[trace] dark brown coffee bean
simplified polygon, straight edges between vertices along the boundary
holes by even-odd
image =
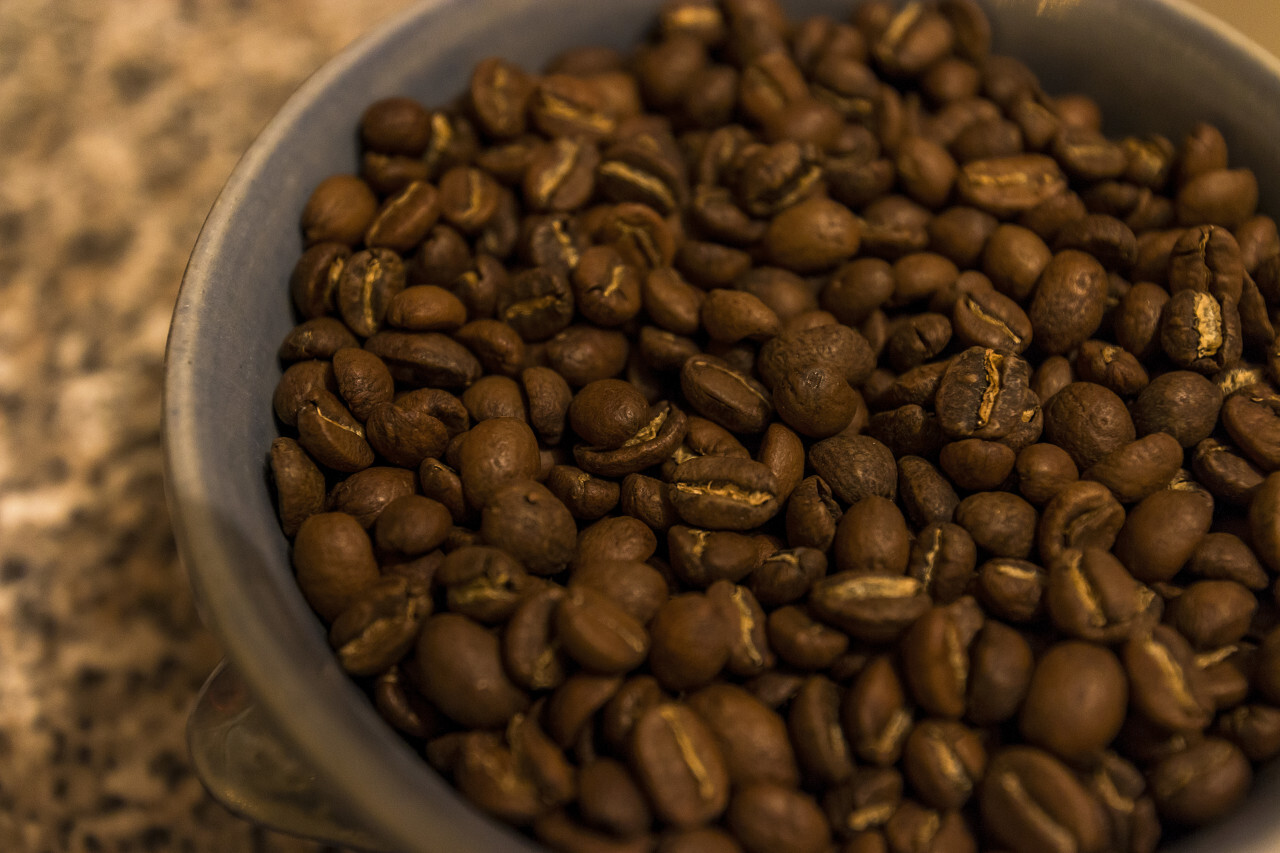
[[[799,772],[785,722],[781,716],[743,688],[729,684],[714,684],[690,694],[686,700],[714,734],[731,784],[736,787],[766,782],[794,786],[799,782]]]
[[[952,438],[999,439],[1010,433],[1030,409],[1028,397],[1032,397],[1027,384],[1030,378],[1030,366],[1016,355],[1007,355],[988,348],[972,347],[951,361],[938,388],[935,406],[941,428]]]
[[[631,766],[659,816],[676,827],[690,827],[712,821],[724,811],[729,799],[729,779],[722,755],[714,735],[696,712],[684,704],[666,703],[649,709],[638,720],[631,736]]]
[[[648,408],[646,419],[637,431],[616,449],[610,450],[580,445],[574,447],[574,458],[583,469],[598,476],[618,477],[636,473],[671,457],[678,447],[687,430],[687,420],[683,411],[663,401]]]
[[[337,284],[336,303],[343,320],[351,330],[362,337],[369,337],[379,330],[392,300],[406,285],[403,262],[395,252],[385,248],[372,248],[354,253],[347,261]]]
[[[1011,492],[978,492],[962,500],[955,510],[955,521],[969,532],[978,547],[995,556],[1022,559],[1030,555],[1036,534],[1037,515],[1033,506]]]
[[[752,379],[720,359],[709,356],[696,356],[687,360],[681,371],[681,386],[691,405],[702,415],[734,432],[755,433],[765,431],[772,407],[768,390]]]
[[[1105,269],[1091,256],[1075,250],[1065,250],[1054,255],[1042,272],[1028,310],[1037,347],[1050,354],[1065,353],[1089,337],[1101,324],[1106,304],[1107,278]]]
[[[535,432],[542,441],[550,445],[558,444],[563,431],[573,394],[563,377],[546,367],[531,367],[524,370],[520,375],[525,397],[528,401],[529,421]]]
[[[337,285],[351,252],[348,246],[335,242],[323,242],[310,247],[304,252],[295,265],[290,277],[290,291],[293,303],[304,320],[316,319],[332,312],[336,306]]]
[[[860,242],[860,225],[848,208],[838,202],[818,197],[812,197],[779,213],[771,222],[764,236],[764,246],[772,261],[779,266],[803,274],[820,272],[834,267],[847,260],[856,253]]]
[[[928,806],[942,810],[957,808],[967,802],[981,781],[986,769],[987,754],[977,732],[953,720],[924,720],[917,724],[906,741],[903,758],[905,776],[919,798]]]
[[[374,525],[375,540],[379,549],[409,556],[419,556],[440,547],[444,542],[453,522],[448,510],[442,503],[414,494],[399,497],[386,504]]]
[[[940,717],[959,718],[965,711],[969,669],[968,647],[981,628],[983,619],[980,609],[972,598],[963,598],[950,605],[934,607],[920,617],[903,638],[901,646],[904,671],[913,697],[926,712]]]
[[[842,516],[837,528],[833,548],[836,565],[841,572],[861,574],[888,575],[901,575],[905,572],[909,558],[910,536],[903,514],[891,500],[872,494],[856,503]]]
[[[487,375],[478,380],[463,392],[460,399],[467,411],[469,418],[477,422],[497,417],[513,418],[528,421],[520,387],[512,378],[498,375]]]
[[[1156,284],[1141,281],[1135,283],[1128,293],[1123,296],[1113,316],[1117,342],[1139,359],[1147,359],[1160,349],[1159,333],[1162,311],[1169,298],[1168,292]]]
[[[604,449],[615,449],[634,436],[648,419],[649,406],[638,390],[628,382],[612,379],[605,379],[588,384],[578,392],[569,408],[569,421],[575,432],[591,445]]]
[[[840,724],[840,711],[841,691],[833,681],[821,675],[813,675],[806,680],[792,701],[787,722],[795,753],[806,778],[813,780],[824,786],[836,786],[848,780],[854,773],[853,755]]]
[[[1266,588],[1269,581],[1266,573],[1253,550],[1238,537],[1232,534],[1219,532],[1210,532],[1203,537],[1184,568],[1197,577],[1212,580],[1226,580],[1233,581],[1255,592]]]
[[[394,467],[372,466],[352,474],[334,486],[327,497],[326,508],[332,511],[340,511],[353,516],[366,529],[371,528],[384,508],[398,497],[415,493],[414,471]]]
[[[755,676],[772,667],[776,661],[767,641],[766,618],[763,609],[747,587],[735,584],[724,578],[712,583],[707,590],[707,596],[720,610],[725,624],[729,626],[730,640],[730,656],[725,668],[729,673],[744,677]]]
[[[1240,641],[1248,630],[1258,606],[1257,600],[1246,587],[1232,580],[1204,580],[1190,585],[1173,603],[1173,624],[1196,648],[1204,651],[1220,648]]]
[[[1030,229],[1011,224],[1002,224],[993,231],[986,243],[982,255],[982,269],[1000,293],[1019,302],[1030,296],[1037,282],[1053,256],[1043,239]]]
[[[374,408],[381,404],[390,402],[394,393],[394,382],[384,363],[376,355],[355,347],[347,347],[333,354],[334,373],[340,394],[353,416],[360,421],[367,421]]]
[[[565,653],[588,671],[604,674],[624,673],[632,669],[647,657],[650,642],[642,624],[608,596],[587,587],[575,586],[560,600],[555,618],[556,635]]]
[[[295,416],[299,433],[298,442],[314,460],[327,467],[346,473],[359,471],[374,463],[374,454],[365,437],[364,429],[334,394],[322,389],[310,391],[306,400],[300,402]]]
[[[1038,534],[1038,547],[1042,559],[1051,563],[1065,550],[1071,548],[1098,548],[1109,551],[1125,522],[1125,510],[1104,485],[1090,481],[1076,481],[1062,488],[1045,506],[1041,516]]]
[[[702,588],[722,579],[736,582],[741,580],[761,562],[762,557],[759,546],[752,537],[731,531],[698,529],[676,524],[668,532],[668,549],[672,569],[681,580],[692,586]]]
[[[578,550],[572,565],[576,568],[597,560],[631,560],[644,561],[649,559],[657,549],[657,540],[652,530],[636,519],[624,516],[605,518],[582,530],[578,538]]]
[[[810,463],[839,499],[851,505],[871,495],[890,498],[895,497],[897,481],[896,467],[892,454],[884,444],[870,437],[843,433],[814,444],[810,451]]]
[[[911,577],[862,574],[851,571],[841,571],[819,581],[812,588],[810,601],[816,615],[825,621],[848,632],[853,637],[871,642],[885,642],[900,636],[929,606],[928,596],[919,581]]]
[[[971,161],[961,167],[956,183],[957,194],[965,203],[998,217],[1006,217],[1029,210],[1064,189],[1066,180],[1056,162],[1047,156],[1035,154],[1022,154],[1011,156]]]
[[[1259,703],[1241,706],[1221,715],[1218,720],[1217,730],[1226,738],[1237,745],[1251,761],[1259,762],[1271,759],[1280,751],[1280,710],[1272,706]]]
[[[1214,169],[1197,175],[1185,183],[1178,192],[1176,202],[1178,219],[1182,224],[1191,225],[1206,223],[1218,225],[1227,228],[1235,228],[1255,213],[1258,199],[1258,187],[1255,175],[1249,169]]]
[[[1147,435],[1113,451],[1101,459],[1085,472],[1084,478],[1105,484],[1121,502],[1130,503],[1138,501],[1165,487],[1175,476],[1183,460],[1183,449],[1176,439],[1162,431]]]
[[[548,475],[546,485],[551,491],[570,511],[576,519],[593,521],[607,514],[617,505],[620,495],[620,486],[615,482],[594,477],[575,467],[566,465],[556,465]]]
[[[872,659],[854,680],[842,703],[841,714],[842,726],[859,759],[880,767],[889,767],[897,762],[913,724],[903,684],[888,655]]]
[[[1047,438],[1067,451],[1081,469],[1087,469],[1108,454],[1136,438],[1135,427],[1122,400],[1103,386],[1087,382],[1075,382],[1054,395],[1045,405],[1045,433]]]
[[[1040,566],[1025,560],[1006,558],[994,558],[983,563],[978,567],[975,587],[977,595],[987,609],[1000,618],[1012,622],[1028,622],[1039,617],[1043,608],[1043,599],[1048,583],[1048,573]]]
[[[1068,635],[1095,642],[1108,643],[1119,642],[1143,626],[1150,627],[1160,611],[1151,612],[1155,597],[1152,591],[1135,580],[1118,560],[1107,552],[1094,548],[1081,550],[1072,548],[1064,551],[1050,563],[1049,585],[1045,594],[1048,613],[1057,628]]]
[[[907,570],[908,575],[919,580],[933,599],[941,603],[950,603],[962,595],[972,579],[976,562],[976,547],[972,538],[964,528],[952,523],[931,523],[920,529],[912,544]]]
[[[810,547],[824,551],[831,546],[841,513],[840,507],[833,498],[831,489],[821,476],[811,476],[802,481],[793,493],[787,507],[786,524],[788,542],[793,547]]]
[[[365,348],[382,359],[396,380],[411,387],[429,387],[449,389],[463,389],[482,375],[481,363],[463,346],[445,335],[432,332],[422,333],[381,331],[366,340]]]
[[[451,610],[486,624],[496,624],[508,620],[524,596],[530,592],[534,585],[530,576],[513,556],[495,547],[481,545],[477,542],[455,546],[444,559],[434,577],[436,585],[445,589],[447,603]]]
[[[478,623],[456,613],[441,613],[429,618],[418,637],[416,651],[418,682],[429,700],[455,721],[472,728],[486,728],[504,725],[528,706],[527,695],[510,681],[503,668],[498,638]]]
[[[1273,572],[1280,572],[1280,473],[1271,473],[1266,479],[1254,495],[1249,507],[1249,527],[1253,548],[1266,566]]]
[[[302,212],[301,225],[307,244],[312,245],[324,242],[333,242],[354,246],[360,241],[377,211],[377,200],[372,191],[363,181],[353,175],[335,175],[321,181],[312,192]]]
[[[691,689],[710,682],[728,661],[731,639],[720,609],[703,594],[686,593],[671,598],[656,614],[650,626],[652,645],[649,658],[650,669],[664,687],[673,690]]]
[[[368,534],[355,518],[342,512],[314,513],[300,524],[294,543],[292,561],[299,587],[310,606],[327,621],[333,621],[379,579],[379,573]]]
[[[512,481],[535,478],[540,468],[537,441],[528,425],[522,421],[511,418],[495,418],[481,422],[468,432],[461,448],[458,468],[469,503],[478,509],[484,507],[504,485]]]
[[[966,439],[949,443],[942,448],[939,460],[941,468],[954,483],[964,489],[979,491],[997,488],[1007,480],[1013,469],[1017,454],[1005,445],[978,439]]]
[[[1043,747],[1064,760],[1073,763],[1095,757],[1117,736],[1124,720],[1128,701],[1128,684],[1124,670],[1115,654],[1102,646],[1071,640],[1056,643],[1038,661],[1021,711],[1020,730],[1030,742]]]
[[[502,632],[502,655],[505,668],[514,683],[531,690],[552,690],[563,682],[567,674],[568,662],[557,638],[555,626],[559,604],[566,594],[562,586],[549,584],[543,588],[526,595],[516,606]]]
[[[323,474],[296,440],[285,437],[273,439],[269,457],[273,481],[275,485],[277,510],[283,532],[292,538],[307,518],[322,511],[325,503],[325,482]]]
[[[1270,402],[1245,393],[1238,393],[1228,397],[1221,410],[1222,425],[1240,450],[1263,471],[1273,471],[1280,467],[1280,416]]]
[[[977,725],[986,725],[1010,720],[1021,706],[1029,686],[1034,666],[1032,650],[1022,634],[998,621],[987,619],[969,648],[968,689],[966,718]]]
[[[993,754],[980,794],[980,803],[983,825],[997,841],[1016,853],[1039,853],[1043,851],[1092,851],[1096,853],[1107,848],[1109,828],[1101,805],[1062,763],[1047,753],[1033,747],[1012,746]]]
[[[407,288],[394,296],[387,308],[386,321],[389,326],[409,331],[454,331],[466,323],[466,307],[454,294],[443,288],[430,285],[418,285]]]
[[[601,710],[616,694],[623,682],[621,676],[603,676],[578,672],[571,675],[551,693],[546,702],[544,717],[547,732],[560,747],[567,749],[581,741],[582,734],[594,721]]]
[[[335,619],[329,633],[329,641],[345,671],[355,676],[371,676],[384,672],[397,663],[413,645],[424,620],[431,614],[432,602],[426,586],[413,585],[403,576],[387,575],[370,587]]]
[[[657,570],[642,562],[633,560],[593,560],[576,567],[570,575],[570,588],[583,587],[606,596],[641,624],[647,624],[666,600],[668,592],[667,580]]]
[[[600,757],[586,763],[579,769],[578,786],[578,808],[585,823],[604,831],[614,838],[635,838],[647,832],[652,821],[652,812],[643,793],[622,763],[610,758]]]
[[[1155,766],[1150,774],[1151,790],[1157,806],[1163,816],[1181,825],[1194,826],[1213,821],[1228,813],[1243,800],[1252,783],[1253,773],[1247,759],[1238,747],[1228,741],[1208,737],[1202,742],[1165,759]]]
[[[1193,651],[1185,639],[1175,629],[1162,625],[1154,628],[1151,632],[1131,637],[1123,647],[1123,657],[1131,688],[1131,698],[1135,708],[1148,719],[1168,732],[1196,732],[1205,728],[1212,718],[1213,709],[1205,677],[1195,661]]]
[[[1171,580],[1187,561],[1209,528],[1212,521],[1213,505],[1192,491],[1164,490],[1153,494],[1136,505],[1130,512],[1116,539],[1115,553],[1137,579],[1146,582]]]
[[[743,788],[733,795],[726,817],[727,823],[748,853],[822,853],[830,844],[830,828],[822,811],[812,797],[791,787],[769,782],[761,782]]]
[[[1222,402],[1222,393],[1212,382],[1197,374],[1186,371],[1172,371],[1154,378],[1138,397],[1133,406],[1133,422],[1139,433],[1144,435],[1160,431],[1173,435],[1183,447],[1190,447],[1209,436],[1216,422]]]
[[[615,326],[628,321],[638,313],[642,306],[642,276],[636,268],[624,262],[615,249],[607,246],[594,246],[585,250],[572,274],[572,281],[577,308],[585,318],[598,325]]]
[[[527,570],[536,575],[551,575],[563,570],[575,552],[577,529],[573,517],[565,506],[544,485],[528,480],[513,479],[502,484],[489,494],[483,505],[481,532],[486,542],[503,549],[522,562]],[[468,481],[464,472],[464,487]]]

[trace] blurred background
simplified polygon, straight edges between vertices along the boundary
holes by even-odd
[[[3,0],[0,4],[0,850],[36,853],[75,851],[320,851],[320,847],[250,827],[210,800],[188,767],[182,730],[195,693],[220,656],[215,643],[200,626],[175,554],[164,508],[159,419],[165,336],[183,268],[204,217],[240,154],[303,78],[357,36],[411,0]],[[1280,14],[1274,0],[1194,0],[1276,53],[1280,53]]]

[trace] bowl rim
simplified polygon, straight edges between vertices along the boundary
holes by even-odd
[[[275,641],[268,621],[231,631],[229,611],[252,605],[252,594],[220,533],[220,522],[210,507],[193,499],[215,461],[201,458],[197,427],[198,384],[193,381],[203,334],[200,309],[216,279],[215,268],[228,243],[237,212],[273,150],[334,83],[375,54],[406,28],[417,26],[442,11],[466,5],[471,0],[418,0],[360,35],[309,75],[270,119],[237,162],[211,208],[194,245],[177,296],[167,340],[162,401],[162,436],[166,500],[179,554],[202,617],[268,717],[277,724],[281,738],[377,832],[400,849],[471,849],[539,851],[541,847],[472,809],[449,802],[434,804],[411,785],[443,784],[385,723],[369,714],[372,727],[325,703],[312,703],[318,688],[343,690],[308,671],[296,670]],[[1231,25],[1185,0],[1111,0],[1151,14],[1164,15],[1169,24],[1204,31],[1232,54],[1231,61],[1280,80],[1280,60]],[[354,785],[341,770],[375,751],[383,754],[393,748],[385,768]],[[302,714],[327,738],[299,734],[310,727],[294,725]],[[984,7],[997,5],[1001,0],[983,0]]]

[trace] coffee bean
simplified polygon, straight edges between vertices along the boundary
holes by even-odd
[[[1196,732],[1206,727],[1211,719],[1213,710],[1204,676],[1195,661],[1193,651],[1185,638],[1172,628],[1161,624],[1147,633],[1130,637],[1123,649],[1123,660],[1130,680],[1132,701],[1136,709],[1153,722],[1170,732]]]
[[[273,481],[275,485],[277,510],[283,532],[288,536],[295,536],[302,523],[309,517],[323,510],[325,501],[325,482],[323,474],[295,439],[280,437],[272,441],[270,453],[270,463]]]
[[[509,680],[503,668],[498,638],[478,623],[455,613],[442,613],[429,617],[418,636],[416,654],[419,682],[427,698],[453,720],[474,728],[486,728],[504,725],[528,706],[527,695]]]
[[[1213,510],[1212,502],[1192,492],[1172,490],[1155,492],[1133,508],[1116,538],[1115,554],[1138,579],[1147,582],[1170,580],[1186,562],[1210,527]]]
[[[577,533],[576,524],[570,512],[545,486],[529,480],[513,479],[502,484],[489,494],[483,505],[481,532],[486,542],[505,550],[520,561],[529,572],[539,575],[555,575],[568,564],[574,553]]]
[[[910,550],[910,536],[904,516],[893,502],[880,496],[872,495],[857,502],[842,516],[837,527],[833,547],[836,566],[841,572],[853,574],[884,575],[901,575],[906,571]]]
[[[729,801],[728,773],[714,735],[696,712],[685,704],[667,703],[649,709],[638,720],[631,736],[631,765],[659,816],[676,827],[690,827],[712,821],[723,812]]]
[[[1029,741],[1045,748],[1063,760],[1074,763],[1095,756],[1117,736],[1124,720],[1128,701],[1128,684],[1124,670],[1115,654],[1102,646],[1071,640],[1053,645],[1037,662],[1020,715],[1020,731]]]
[[[1062,762],[1039,749],[1023,746],[1004,748],[992,757],[980,794],[980,802],[983,824],[996,840],[1017,853],[1050,850],[1101,851],[1107,847],[1108,827],[1100,804]]]
[[[976,586],[979,599],[995,615],[1007,621],[1018,622],[1028,622],[1040,616],[1043,608],[1042,602],[1048,582],[1047,574],[1043,568],[1026,560],[1011,558],[995,558],[982,563],[977,570]]]
[[[1045,506],[1041,516],[1037,539],[1041,558],[1051,562],[1069,548],[1097,548],[1109,551],[1126,521],[1124,509],[1106,487],[1093,481],[1076,481],[1060,489]]]
[[[698,714],[714,735],[722,756],[730,784],[736,788],[762,783],[795,786],[799,780],[799,771],[785,722],[782,717],[744,689],[730,684],[714,684],[691,693],[685,701]]]
[[[474,382],[482,373],[482,365],[466,347],[449,337],[439,333],[395,332],[383,330],[375,334],[364,343],[366,349],[383,360],[395,380],[413,387],[430,387],[448,389],[462,389]]]
[[[377,210],[377,201],[371,189],[359,178],[349,175],[335,175],[320,182],[306,202],[301,217],[301,226],[308,246],[330,241],[353,247],[359,242]]]
[[[1049,584],[1046,593],[1046,603],[1050,617],[1059,629],[1069,635],[1094,642],[1109,643],[1121,641],[1142,627],[1151,627],[1158,615],[1150,613],[1156,597],[1152,591],[1134,579],[1122,563],[1108,552],[1096,548],[1080,549],[1071,548],[1063,551],[1050,564]]]
[[[1084,478],[1105,484],[1121,502],[1128,503],[1139,501],[1167,485],[1180,468],[1183,458],[1182,446],[1173,437],[1161,431],[1147,435],[1113,451],[1099,460],[1085,472]]]
[[[929,524],[919,530],[912,544],[907,569],[908,575],[919,580],[931,597],[939,603],[950,603],[964,593],[973,577],[976,560],[976,545],[966,530],[958,525],[946,522]]]
[[[1152,794],[1162,815],[1182,825],[1198,825],[1210,822],[1227,813],[1243,799],[1252,781],[1252,770],[1247,759],[1237,746],[1225,740],[1210,738],[1162,761],[1150,773]]]
[[[776,659],[768,644],[766,620],[763,609],[747,587],[734,584],[725,578],[712,583],[707,589],[707,597],[720,609],[724,623],[728,626],[730,637],[730,654],[725,668],[731,674],[745,677],[757,675],[775,665]]]
[[[1267,567],[1274,572],[1280,571],[1280,474],[1272,473],[1266,479],[1254,495],[1249,508],[1249,525],[1254,549]]]
[[[1280,467],[1280,414],[1267,403],[1239,392],[1228,398],[1222,407],[1221,414],[1222,425],[1242,452],[1263,471],[1273,471]]]
[[[1066,185],[1066,180],[1056,162],[1047,156],[1035,154],[1020,154],[1012,156],[971,161],[961,167],[956,183],[956,192],[965,203],[998,217],[1006,217],[1026,211],[1062,191]]]
[[[953,720],[923,720],[915,726],[906,741],[903,757],[903,766],[907,780],[921,800],[930,807],[945,810],[961,807],[975,791],[986,770],[987,754],[977,732]]]
[[[849,779],[854,773],[853,755],[840,724],[839,711],[841,695],[836,683],[823,676],[815,674],[806,680],[792,701],[788,718],[788,728],[797,757],[806,777],[817,781],[824,786],[835,786]]]
[[[1033,655],[1029,644],[1019,632],[995,620],[987,619],[970,646],[966,718],[977,725],[986,725],[1010,720],[1021,706],[1029,686],[1033,671]]]
[[[721,360],[710,356],[695,356],[686,361],[681,371],[681,386],[691,405],[702,415],[734,432],[755,433],[764,431],[773,408],[768,390],[753,379]]]
[[[726,817],[727,823],[748,853],[769,853],[774,850],[786,853],[822,853],[830,843],[830,830],[823,812],[809,795],[790,787],[762,781],[734,793]]]
[[[1029,387],[1030,366],[1019,357],[980,347],[971,347],[952,360],[938,388],[935,404],[940,426],[952,438],[1000,439],[1009,434],[1018,425],[1030,420],[1038,406],[1032,399]]]
[[[669,492],[671,503],[686,523],[712,529],[744,530],[758,527],[778,512],[777,479],[765,465],[748,459],[707,456],[690,459],[678,465],[673,472]]]
[[[903,666],[913,697],[926,712],[940,717],[959,718],[965,711],[969,664],[968,647],[982,626],[982,614],[972,598],[964,598],[949,606],[936,606],[920,617],[902,639]]]
[[[962,500],[955,510],[955,522],[969,532],[978,547],[995,556],[1022,559],[1030,555],[1036,534],[1037,516],[1035,509],[1028,502],[1009,492],[978,492]]]
[[[883,642],[900,636],[929,607],[929,599],[919,581],[909,577],[866,574],[853,571],[841,571],[817,582],[812,589],[810,599],[815,614],[826,622],[846,631],[853,637],[873,642]]]
[[[364,429],[334,394],[322,389],[312,391],[296,410],[296,418],[299,434],[298,443],[319,463],[340,472],[352,473],[365,469],[374,462],[374,454],[366,439]]]
[[[1190,447],[1206,438],[1213,430],[1222,402],[1222,392],[1201,376],[1184,370],[1175,370],[1155,378],[1139,395],[1133,406],[1133,422],[1139,433],[1145,435],[1158,432],[1170,433],[1184,447]]]
[[[784,662],[801,670],[812,671],[824,669],[832,665],[849,647],[849,637],[845,633],[815,620],[807,611],[795,606],[783,606],[771,612],[768,617],[767,628],[770,646]]]
[[[1134,424],[1122,400],[1103,386],[1087,382],[1074,382],[1053,396],[1045,405],[1045,435],[1049,440],[1065,449],[1081,469],[1085,470],[1108,454],[1134,439],[1136,435]]]
[[[462,479],[468,502],[477,509],[483,508],[503,486],[512,481],[536,477],[539,471],[539,456],[536,439],[528,425],[522,421],[511,418],[493,418],[479,423],[467,433],[461,447],[458,472]]]
[[[906,703],[906,693],[900,678],[888,656],[879,656],[871,660],[851,685],[842,704],[841,713],[842,726],[858,757],[877,766],[888,767],[897,762],[913,724],[911,713]]]
[[[1206,650],[1219,648],[1238,642],[1245,636],[1258,605],[1257,601],[1245,586],[1233,580],[1205,580],[1189,585],[1173,604],[1173,624],[1197,649]]]

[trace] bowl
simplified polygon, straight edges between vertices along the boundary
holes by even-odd
[[[175,308],[168,345],[164,409],[168,499],[178,546],[204,621],[221,642],[231,668],[212,678],[191,721],[191,745],[197,769],[213,793],[236,812],[292,831],[364,848],[403,851],[536,851],[537,845],[473,809],[382,721],[330,652],[323,628],[296,588],[268,486],[266,451],[277,432],[269,400],[280,373],[275,350],[294,321],[286,282],[301,248],[297,222],[312,187],[329,174],[354,171],[359,160],[354,126],[365,106],[379,97],[406,93],[431,106],[462,92],[474,61],[497,54],[534,69],[562,48],[593,43],[625,47],[640,39],[661,0],[426,0],[358,41],[305,82],[244,155],[212,210],[194,249]],[[1229,142],[1233,164],[1250,166],[1258,174],[1264,213],[1280,214],[1280,163],[1273,157],[1280,134],[1280,62],[1181,0],[983,0],[993,22],[995,50],[1022,58],[1038,73],[1048,92],[1086,92],[1099,100],[1109,135],[1158,131],[1176,140],[1198,119],[1220,126]],[[1173,846],[1180,853],[1260,853],[1280,849],[1280,766],[1262,771],[1252,796],[1236,815]],[[793,18],[817,13],[848,14],[849,0],[797,0],[784,3]]]

